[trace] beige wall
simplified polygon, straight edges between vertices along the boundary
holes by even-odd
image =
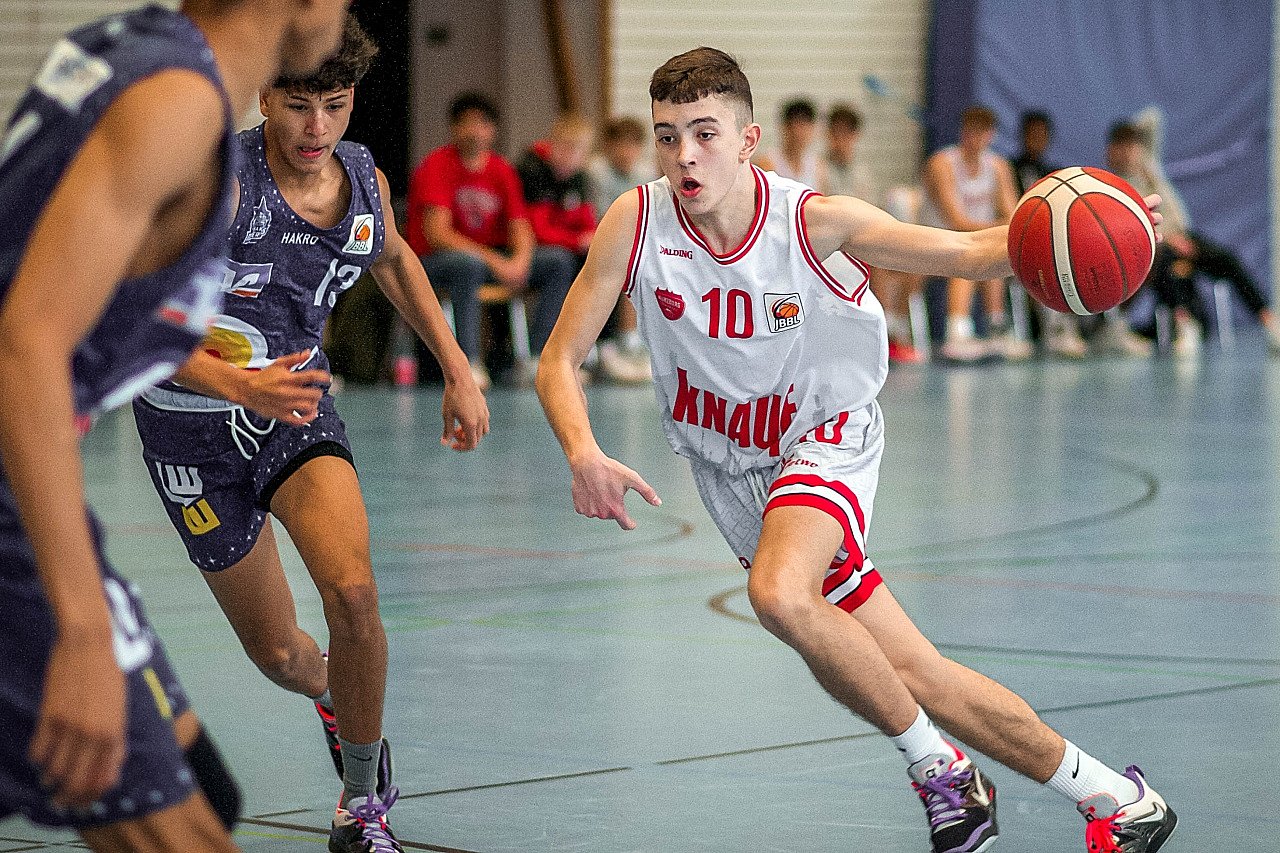
[[[781,4],[775,0],[702,0],[694,5],[684,0],[611,0],[610,22],[613,51],[611,96],[615,111],[649,117],[648,80],[654,69],[673,55],[703,44],[727,50],[738,58],[751,81],[756,107],[756,118],[765,128],[764,149],[776,145],[779,104],[799,94],[813,99],[821,110],[836,101],[851,101],[863,109],[865,125],[862,153],[879,189],[894,183],[914,180],[921,152],[921,132],[916,122],[907,116],[905,102],[921,103],[924,81],[925,49],[929,17],[927,0],[792,0]],[[861,79],[870,72],[885,80],[902,101],[880,100],[868,94]]]

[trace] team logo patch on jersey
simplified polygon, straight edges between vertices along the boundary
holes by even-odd
[[[343,249],[344,253],[363,255],[368,255],[372,254],[375,218],[373,214],[360,214],[355,217],[348,242]]]
[[[258,298],[266,284],[270,283],[273,269],[273,263],[258,264],[242,263],[227,259],[223,261],[224,265],[221,287],[221,292],[244,298]]]
[[[104,60],[85,53],[81,48],[69,40],[63,39],[56,44],[34,82],[34,87],[72,112],[78,111],[86,99],[114,76],[112,69]]]
[[[764,293],[763,297],[770,333],[776,333],[798,327],[804,320],[803,308],[799,293]]]
[[[658,287],[655,291],[655,297],[664,316],[669,320],[675,321],[681,317],[685,310],[685,301],[681,295]]]
[[[242,244],[248,245],[259,241],[265,237],[269,231],[272,220],[272,212],[268,206],[267,199],[262,196],[254,211]]]

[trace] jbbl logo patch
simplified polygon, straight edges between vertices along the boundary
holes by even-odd
[[[56,44],[34,82],[34,87],[72,112],[78,111],[85,100],[113,76],[112,68],[102,59],[88,54],[71,41],[64,39]]]
[[[363,255],[368,255],[372,254],[374,231],[374,214],[360,214],[355,217],[348,242],[343,249],[344,253]]]
[[[798,327],[804,320],[803,308],[799,293],[764,293],[763,297],[769,331],[775,333]]]

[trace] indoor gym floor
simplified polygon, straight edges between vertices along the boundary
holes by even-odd
[[[391,815],[406,850],[756,853],[760,851],[919,853],[927,848],[924,815],[892,746],[823,695],[794,654],[753,622],[740,569],[702,510],[685,464],[663,442],[650,389],[599,388],[589,394],[602,447],[641,472],[665,499],[660,510],[629,500],[640,527],[632,533],[572,513],[567,468],[531,392],[496,389],[490,396],[494,430],[475,454],[457,455],[439,447],[439,392],[349,388],[339,398],[364,483],[391,659],[385,731],[394,744],[401,800]],[[1138,762],[1182,817],[1169,851],[1274,851],[1280,848],[1280,788],[1270,776],[1280,758],[1280,368],[1251,343],[1232,356],[1207,353],[1198,360],[1043,362],[975,369],[896,368],[882,395],[888,438],[870,543],[872,555],[903,605],[945,653],[1011,686],[1072,740],[1115,766]],[[322,850],[338,789],[310,703],[270,685],[248,662],[169,526],[141,463],[131,416],[126,411],[103,420],[84,443],[90,496],[108,526],[110,557],[142,589],[149,611],[190,694],[242,783],[248,817],[235,836],[246,851]],[[986,761],[1000,792],[1001,851],[1075,853],[1084,849],[1082,820],[1056,795]],[[68,835],[0,822],[0,852],[77,848]],[[324,641],[318,600],[295,553],[285,554],[304,625]]]

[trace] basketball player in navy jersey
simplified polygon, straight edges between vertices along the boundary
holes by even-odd
[[[930,717],[963,742],[1069,798],[1086,819],[1086,838],[1091,852],[1154,853],[1172,833],[1177,818],[1134,766],[1119,774],[1059,736],[1009,689],[940,655],[901,608],[866,555],[866,539],[878,477],[884,425],[876,398],[888,369],[884,314],[867,288],[867,266],[980,280],[1010,275],[1005,225],[960,233],[903,223],[858,198],[818,195],[803,185],[754,168],[749,161],[760,139],[747,79],[730,55],[701,47],[673,58],[655,72],[650,85],[656,149],[664,177],[618,199],[606,214],[539,364],[538,395],[571,466],[573,503],[578,513],[635,528],[622,499],[630,488],[656,506],[659,496],[636,472],[606,455],[595,441],[577,371],[622,290],[633,300],[649,351],[664,430],[675,452],[687,457],[703,503],[748,573],[749,600],[763,625],[798,652],[827,693],[888,735],[907,760],[909,777],[926,809],[934,853],[979,853],[996,842],[995,789],[972,761],[943,736]]]
[[[488,430],[488,409],[418,260],[395,229],[388,184],[364,146],[342,140],[352,111],[355,88],[378,50],[353,17],[348,17],[341,50],[310,77],[282,77],[261,93],[264,123],[240,134],[239,200],[222,277],[226,303],[203,345],[172,381],[147,391],[134,407],[148,469],[172,521],[251,659],[274,683],[315,700],[343,786],[328,848],[335,853],[400,850],[384,817],[398,793],[390,781],[390,752],[381,730],[387,661],[386,638],[378,611],[366,513],[343,423],[328,392],[327,358],[319,346],[324,325],[338,295],[368,271],[439,360],[445,376],[442,444],[457,450],[472,450]],[[301,554],[322,598],[329,634],[329,659],[299,626],[269,515],[284,526]]]
[[[0,250],[0,587],[6,610],[0,637],[0,817],[18,813],[40,824],[75,828],[92,849],[103,851],[227,851],[235,849],[226,828],[237,818],[238,793],[178,684],[132,586],[104,561],[101,528],[85,504],[76,423],[122,403],[176,369],[197,345],[219,300],[213,261],[223,245],[235,165],[234,118],[250,108],[255,91],[282,71],[307,74],[337,46],[346,0],[290,0],[273,4],[188,0],[178,13],[154,6],[83,27],[59,41],[17,107],[0,150],[0,203],[10,230]]]

